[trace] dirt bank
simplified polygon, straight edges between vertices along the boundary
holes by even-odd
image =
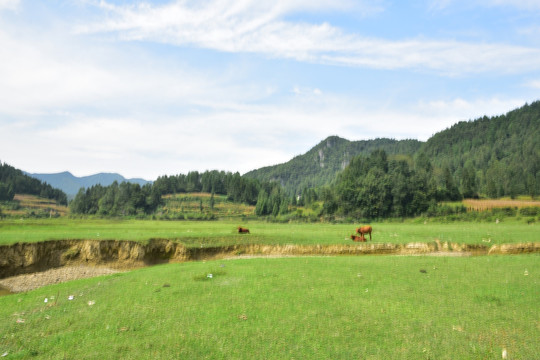
[[[67,266],[59,268],[51,269],[46,271],[10,277],[0,280],[0,286],[10,290],[12,292],[23,292],[32,290],[44,286],[78,279],[94,277],[118,272],[120,270],[91,266]]]
[[[240,256],[291,256],[314,255],[373,255],[380,254],[403,255],[476,255],[511,254],[540,252],[540,243],[494,245],[490,247],[482,245],[470,245],[444,242],[396,244],[371,243],[333,245],[266,245],[248,244],[199,248],[187,248],[180,243],[163,239],[153,239],[146,243],[110,240],[67,240],[32,243],[22,243],[0,246],[0,280],[19,275],[34,274],[19,281],[19,285],[6,285],[5,281],[0,284],[14,291],[26,291],[25,283],[47,284],[103,274],[99,268],[107,268],[107,271],[129,269],[162,263],[225,258]],[[50,271],[42,275],[36,274]],[[60,269],[54,273],[53,269]]]

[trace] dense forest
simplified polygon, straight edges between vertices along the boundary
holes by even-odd
[[[110,186],[95,185],[87,189],[81,188],[73,200],[69,204],[70,210],[72,214],[79,214],[109,216],[126,216],[140,214],[150,214],[154,212],[161,203],[161,198],[160,194],[156,192],[150,184],[142,186],[126,182],[119,183],[115,181]]]
[[[494,117],[484,117],[474,121],[460,122],[450,128],[436,134],[428,140],[419,151],[431,159],[440,179],[444,172],[449,171],[455,179],[461,179],[462,192],[464,197],[472,197],[477,193],[487,197],[495,198],[506,196],[528,195],[534,197],[540,193],[540,100],[503,115]]]
[[[65,193],[58,189],[54,188],[48,184],[44,183],[39,180],[26,175],[22,171],[7,164],[2,164],[0,161],[0,201],[8,201],[13,200],[15,193],[35,195],[54,200],[59,204],[63,205],[67,205],[67,197]]]
[[[378,150],[367,156],[360,155],[354,158],[346,169],[339,174],[333,186],[322,191],[323,209],[323,215],[336,215],[357,218],[369,218],[408,217],[423,214],[430,208],[436,207],[438,202],[446,200],[456,200],[462,197],[451,176],[447,178],[447,182],[438,185],[435,180],[431,163],[426,157],[418,157],[414,162],[409,159],[395,157],[390,159],[384,151]]]

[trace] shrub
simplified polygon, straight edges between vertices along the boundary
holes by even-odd
[[[540,214],[540,207],[531,206],[529,207],[524,207],[519,210],[519,214],[523,216],[535,216]]]

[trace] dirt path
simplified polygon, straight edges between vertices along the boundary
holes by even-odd
[[[109,268],[86,266],[68,266],[35,273],[15,276],[3,279],[0,279],[0,286],[8,289],[12,292],[23,292],[32,290],[44,286],[78,279],[87,278],[120,272]]]

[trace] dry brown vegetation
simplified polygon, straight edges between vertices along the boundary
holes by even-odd
[[[65,216],[68,212],[67,206],[60,205],[56,204],[55,200],[48,199],[39,197],[34,195],[28,195],[16,194],[13,200],[18,203],[18,207],[15,209],[2,209],[5,214],[16,216],[29,214],[29,212],[40,213],[46,213],[52,216]]]
[[[503,208],[508,207],[512,208],[533,207],[540,207],[540,201],[530,200],[523,200],[501,199],[486,199],[482,200],[474,199],[466,199],[462,202],[467,208],[478,211],[489,210],[495,208]]]

